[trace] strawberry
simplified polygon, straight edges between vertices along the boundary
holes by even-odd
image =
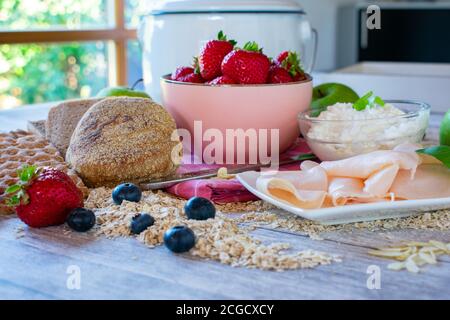
[[[43,168],[39,170],[34,166],[25,166],[18,171],[19,183],[8,188],[5,192],[9,195],[8,204],[15,207],[16,212],[18,216],[23,222],[32,227],[43,227],[57,225],[64,223],[71,210],[79,207],[83,207],[83,196],[80,190],[76,186],[68,175],[61,171],[48,167]]]
[[[195,73],[191,73],[187,75],[179,78],[177,80],[182,82],[195,83],[204,83],[205,81],[201,76],[200,74]]]
[[[271,83],[288,83],[293,81],[292,77],[291,76],[287,70],[277,65],[272,65],[269,70],[268,82]]]
[[[266,82],[270,65],[270,61],[267,56],[262,53],[262,51],[255,42],[249,42],[241,49],[237,49],[230,52],[224,59],[221,67],[223,75],[225,75],[233,79],[236,83],[243,84],[261,84]]]
[[[171,76],[171,80],[179,80],[179,79],[188,75],[194,73],[194,68],[185,66],[186,67],[180,67],[175,70],[172,74]]]
[[[224,76],[220,76],[208,82],[207,84],[214,85],[231,84],[236,84],[236,82],[231,78],[225,75]]]
[[[199,71],[202,77],[206,80],[211,80],[221,75],[221,64],[224,58],[228,53],[232,51],[237,41],[231,40],[227,40],[227,38],[221,30],[218,34],[217,40],[212,40],[207,42],[202,48],[200,54],[198,58],[198,63]]]
[[[296,52],[290,51],[285,51],[281,53],[280,53],[275,60],[275,64],[287,70],[291,76],[294,81],[298,81],[306,79],[306,78],[305,74],[300,65],[300,60]]]

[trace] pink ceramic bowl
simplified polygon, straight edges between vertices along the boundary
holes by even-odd
[[[281,153],[291,146],[299,135],[299,130],[297,117],[299,113],[308,110],[312,96],[312,78],[308,75],[306,80],[287,84],[239,85],[226,85],[216,86],[186,83],[170,80],[170,75],[161,78],[162,102],[164,106],[174,118],[178,128],[185,128],[192,134],[190,147],[194,145],[193,141],[201,141],[201,149],[207,153],[211,153],[212,141],[221,140],[216,134],[222,132],[223,158],[226,162],[226,154],[231,152],[235,155],[234,162],[242,163],[242,156],[245,156],[245,163],[254,163],[254,157],[265,153],[269,155],[273,152]],[[226,139],[228,130],[244,129],[249,135],[244,147],[238,147],[238,140]],[[217,161],[221,155],[215,154],[220,147],[220,141],[215,146],[216,151],[212,153]],[[279,138],[270,140],[271,134],[274,134],[273,128],[278,130]],[[184,148],[189,147],[188,141],[183,141]],[[198,121],[201,121],[201,131],[199,130]],[[195,131],[194,125],[197,120],[197,127]],[[266,145],[264,139],[264,135],[267,140]],[[254,132],[257,132],[255,141]],[[196,150],[200,149],[199,143]]]

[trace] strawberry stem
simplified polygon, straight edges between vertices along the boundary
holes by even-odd
[[[200,74],[199,58],[196,56],[194,56],[193,59],[193,63],[194,73],[199,74]]]
[[[254,41],[249,41],[244,45],[243,50],[255,52],[259,52],[262,53],[262,48],[260,49],[258,44]]]
[[[233,40],[228,40],[226,35],[224,34],[222,30],[218,33],[217,39],[221,41],[226,41],[233,45],[233,48],[237,43],[237,41]]]
[[[35,177],[39,171],[36,166],[31,165],[25,165],[17,171],[17,175],[20,181],[17,184],[9,186],[5,191],[8,196],[6,199],[6,204],[9,206],[16,206],[22,204],[27,204],[29,201],[29,197],[26,191],[26,187]]]

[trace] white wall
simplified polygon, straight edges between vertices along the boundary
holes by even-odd
[[[328,71],[336,69],[337,42],[336,44],[337,12],[339,6],[358,2],[358,0],[297,0],[302,6],[306,12],[307,16],[313,27],[317,29],[319,34],[319,41],[317,59],[315,69],[317,71]]]

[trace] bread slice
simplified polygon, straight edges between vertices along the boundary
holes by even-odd
[[[131,182],[138,183],[166,176],[172,174],[181,162],[182,148],[176,129],[175,121],[164,108],[148,99],[127,97],[106,98],[93,106],[86,112],[78,124],[73,134],[65,159],[89,187],[95,187],[105,186],[112,187],[123,182]]]
[[[79,121],[88,109],[102,99],[96,98],[91,99],[81,99],[65,101],[51,108],[49,111],[45,129],[46,137],[57,149],[64,158],[72,135]]]
[[[27,126],[28,131],[40,137],[45,138],[46,138],[46,127],[45,129],[46,124],[46,120],[39,120],[37,121],[28,121]]]

